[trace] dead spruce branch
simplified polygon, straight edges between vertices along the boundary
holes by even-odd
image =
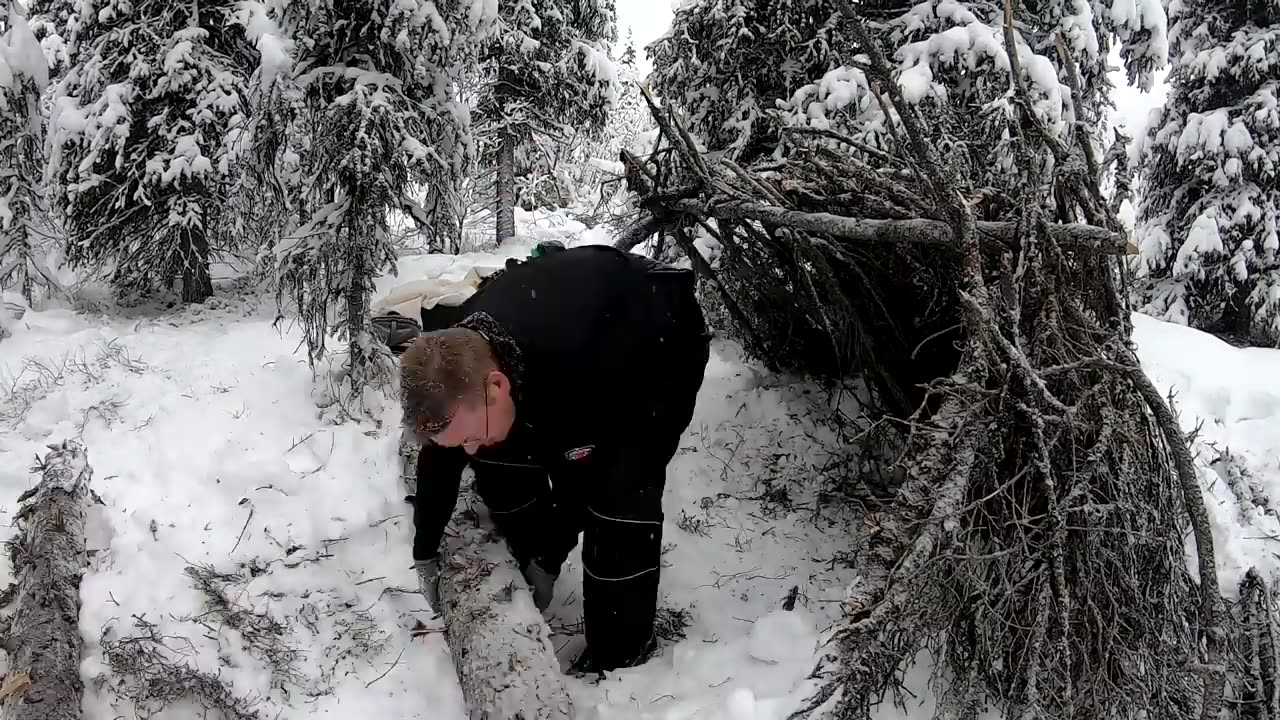
[[[456,513],[446,540],[448,560],[440,576],[441,609],[446,628],[446,636],[463,693],[471,715],[492,720],[568,720],[574,717],[573,705],[550,639],[550,629],[533,602],[529,589],[507,547],[488,522],[464,507]],[[479,503],[474,495],[468,500]]]
[[[839,5],[869,63],[862,66],[896,144],[886,152],[822,133],[785,132],[766,164],[745,169],[699,151],[672,103],[649,103],[662,135],[658,155],[676,163],[630,173],[643,205],[679,242],[687,230],[703,231],[722,245],[717,263],[705,262],[686,236],[681,244],[701,275],[741,311],[734,314],[751,348],[782,368],[838,383],[860,374],[874,392],[898,453],[881,452],[898,480],[891,502],[875,506],[851,540],[857,577],[845,600],[846,618],[832,641],[831,660],[815,672],[827,682],[799,718],[820,707],[833,718],[868,720],[922,648],[939,661],[933,675],[943,717],[973,717],[988,705],[1013,718],[1217,718],[1230,650],[1201,485],[1175,413],[1142,371],[1131,343],[1129,318],[1121,298],[1118,255],[1133,250],[1097,189],[1100,167],[1077,126],[1059,137],[1033,115],[1015,52],[1010,73],[1018,121],[1005,126],[1015,160],[999,189],[972,186],[954,149],[969,144],[964,117],[940,99],[907,104],[886,57],[849,2]],[[1189,528],[1195,540],[1197,571],[1188,573],[1183,540]],[[1011,3],[1006,6],[1006,44],[1016,44]]]
[[[80,675],[82,641],[78,626],[80,604],[79,585],[87,560],[84,532],[85,516],[91,502],[90,483],[92,472],[85,448],[72,440],[49,446],[50,452],[39,462],[40,482],[19,498],[18,536],[8,544],[16,581],[12,616],[4,646],[10,659],[5,688],[11,690],[0,702],[0,716],[7,720],[78,720],[83,686]]]
[[[777,207],[765,203],[736,200],[717,202],[688,199],[675,199],[664,204],[671,209],[705,218],[734,221],[758,221],[774,227],[788,227],[859,243],[900,243],[955,247],[957,242],[951,228],[946,222],[928,219],[858,219],[825,212],[804,212]],[[1090,253],[1119,255],[1130,253],[1130,243],[1122,235],[1100,228],[1082,225],[1056,224],[1047,228],[1054,241],[1066,249]],[[1019,241],[1017,224],[1012,222],[975,222],[978,239],[1006,250],[1015,250]]]
[[[1280,670],[1277,666],[1277,644],[1280,640],[1276,633],[1280,610],[1257,568],[1250,568],[1240,583],[1237,626],[1235,641],[1237,645],[1235,676],[1238,680],[1237,697],[1239,716],[1248,720],[1280,720]]]
[[[228,593],[228,587],[239,592],[249,580],[239,573],[224,573],[207,564],[190,564],[183,570],[205,599],[205,612],[198,616],[185,619],[216,630],[221,625],[235,630],[244,641],[247,651],[270,667],[274,687],[281,688],[288,684],[301,685],[307,679],[299,672],[298,665],[303,653],[289,643],[289,628],[266,612],[235,602],[229,595],[244,596],[243,592]]]
[[[27,357],[15,375],[0,379],[0,423],[15,427],[22,422],[31,407],[57,389],[71,382],[90,384],[100,383],[110,369],[118,368],[136,374],[144,372],[148,367],[143,361],[133,356],[129,348],[116,340],[101,343],[91,356],[80,349],[67,353],[55,361]]]
[[[134,616],[135,635],[115,638],[109,627],[101,641],[105,662],[112,672],[111,676],[99,676],[99,682],[111,685],[118,695],[133,702],[143,717],[157,713],[176,702],[186,699],[194,701],[206,710],[214,710],[230,720],[260,720],[256,700],[235,695],[227,682],[215,675],[198,669],[194,664],[194,649],[187,638],[162,636],[155,625],[138,616]]]

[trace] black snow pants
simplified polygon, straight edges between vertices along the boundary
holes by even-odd
[[[664,517],[662,502],[667,468],[691,420],[709,357],[709,335],[695,296],[686,286],[678,286],[664,302],[669,303],[672,332],[654,345],[652,373],[668,379],[662,390],[651,394],[635,412],[636,423],[626,442],[595,453],[558,477],[555,466],[549,472],[527,456],[488,454],[471,458],[478,491],[521,567],[533,559],[548,571],[557,573],[583,532],[583,594],[586,643],[592,664],[601,671],[631,666],[642,660],[652,641],[658,600]]]

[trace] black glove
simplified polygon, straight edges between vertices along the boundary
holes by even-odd
[[[440,570],[439,557],[415,562],[414,566],[419,578],[419,590],[430,606],[432,611],[437,614],[441,613],[438,586],[438,578]]]
[[[523,570],[523,574],[531,589],[535,605],[540,612],[545,611],[554,597],[554,588],[559,572],[549,572],[540,565],[537,560],[531,560]]]

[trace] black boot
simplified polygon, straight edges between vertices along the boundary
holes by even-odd
[[[605,673],[609,671],[639,666],[650,660],[658,647],[656,636],[651,636],[650,640],[646,643],[642,652],[632,660],[610,668],[597,662],[589,647],[578,657],[570,667],[569,674],[578,677],[589,678],[594,681],[598,681],[603,678]]]

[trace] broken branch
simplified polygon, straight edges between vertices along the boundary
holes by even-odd
[[[786,209],[762,203],[732,200],[719,202],[689,199],[682,199],[665,203],[670,209],[710,218],[733,220],[749,220],[834,236],[861,243],[908,243],[947,246],[955,246],[954,236],[948,222],[927,219],[891,220],[851,218],[824,212],[806,212]],[[1123,236],[1105,229],[1081,224],[1049,224],[1048,234],[1064,248],[1090,253],[1117,255],[1129,253],[1129,245]],[[1015,222],[976,222],[979,239],[1006,249],[1017,249],[1021,230]]]

